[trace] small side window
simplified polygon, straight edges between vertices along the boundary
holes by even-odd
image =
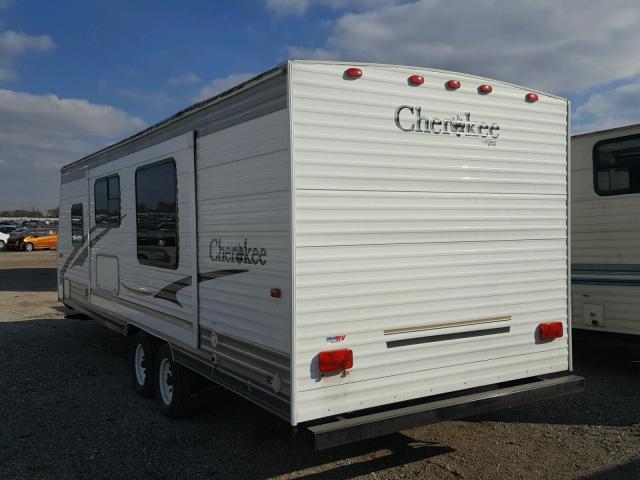
[[[95,181],[94,188],[95,216],[96,227],[116,227],[120,225],[120,188],[118,175],[111,175],[113,176],[103,177]]]
[[[136,202],[137,248],[137,256],[139,263],[159,267],[176,269],[178,265],[178,223],[176,166],[173,158],[137,168],[135,178]]]
[[[82,203],[78,203],[71,206],[71,230],[72,244],[75,246],[79,246],[83,245],[84,241],[84,226],[83,207]]]
[[[606,196],[640,193],[640,135],[635,135],[605,140],[596,143],[593,149],[593,179],[595,192],[599,195]]]

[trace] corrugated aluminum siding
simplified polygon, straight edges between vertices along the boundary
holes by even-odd
[[[345,80],[342,73],[349,65],[307,62],[290,63],[291,112],[293,129],[295,265],[295,414],[293,423],[387,403],[568,369],[568,338],[542,344],[536,340],[536,325],[546,321],[567,321],[567,137],[567,101],[545,95],[535,105],[523,101],[527,90],[494,81],[491,95],[479,95],[476,88],[487,81],[466,75],[399,67],[364,65],[362,79]],[[475,137],[404,132],[394,125],[394,110],[401,105],[422,106],[422,114],[445,119],[470,112],[473,120],[499,123],[500,133],[496,146],[488,146]],[[345,377],[338,375],[317,379],[317,352],[348,347],[354,351],[354,369]],[[387,341],[423,339],[436,333],[454,335],[448,340],[389,348]],[[456,324],[433,330],[385,335],[385,330]],[[406,78],[415,73],[425,76],[424,86],[409,87]],[[452,77],[462,81],[462,89],[448,92],[443,84]],[[474,336],[487,327],[509,329],[508,333]],[[328,337],[345,335],[343,343],[329,343]],[[479,325],[467,324],[476,320],[490,322]]]
[[[640,334],[640,301],[638,297],[640,286],[640,227],[637,221],[640,216],[640,194],[630,194],[607,196],[599,196],[594,190],[593,163],[593,147],[599,141],[614,138],[640,134],[640,125],[588,134],[572,138],[572,195],[571,199],[572,215],[572,268],[573,327],[627,333]],[[586,323],[592,318],[585,314],[585,305],[602,305],[605,324],[595,327]]]

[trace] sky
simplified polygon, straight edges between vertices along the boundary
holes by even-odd
[[[0,210],[33,207],[45,210],[58,205],[59,167],[157,122],[199,100],[210,97],[288,59],[314,59],[388,63],[437,68],[485,76],[564,96],[571,99],[573,131],[578,133],[640,122],[640,6],[636,0],[457,0],[237,0],[233,2],[117,0],[107,2],[0,0]]]

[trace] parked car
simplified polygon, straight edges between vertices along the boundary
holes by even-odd
[[[13,227],[0,226],[0,250],[2,250],[5,248],[6,244],[11,232],[13,229]]]
[[[30,230],[26,229],[18,229],[18,230],[11,232],[6,242],[5,247],[8,250],[23,250],[24,238],[33,233],[35,233]]]
[[[58,243],[58,237],[57,230],[53,229],[48,229],[46,230],[40,230],[34,231],[24,237],[22,243],[23,243],[22,250],[29,251],[45,249],[57,249]]]

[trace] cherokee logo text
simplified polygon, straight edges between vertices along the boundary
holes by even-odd
[[[434,116],[430,117],[422,114],[421,106],[401,105],[395,111],[394,120],[397,128],[405,132],[427,133],[471,137],[489,138],[496,139],[500,136],[499,130],[500,128],[496,122],[490,124],[486,122],[472,121],[468,112],[461,116],[457,114],[455,118],[443,119]],[[401,119],[401,114],[405,109],[406,111]]]
[[[236,245],[224,245],[222,238],[214,239],[210,242],[210,257],[212,261],[219,261],[229,263],[263,265],[267,264],[267,250],[264,248],[257,248],[248,246],[248,240],[244,238],[244,244],[240,243]]]

